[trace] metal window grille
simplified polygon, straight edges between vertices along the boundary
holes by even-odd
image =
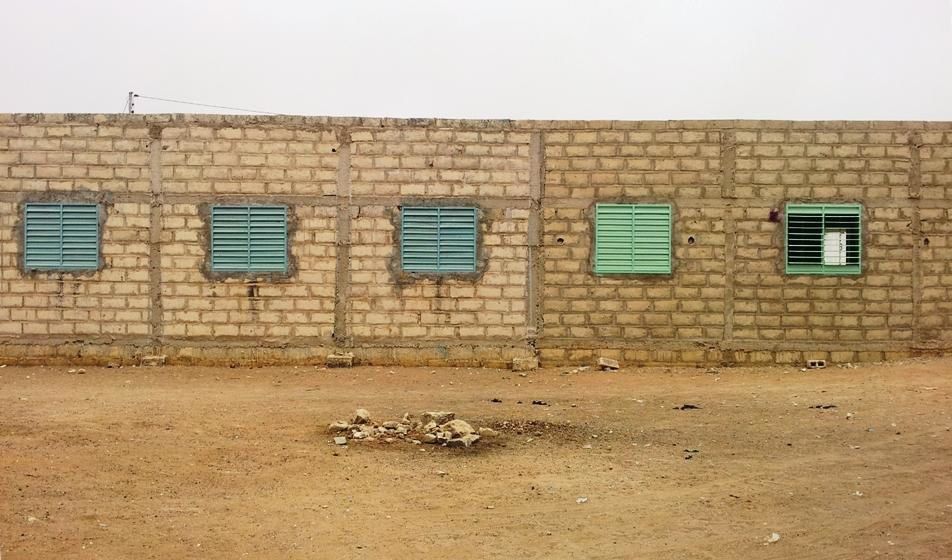
[[[788,204],[786,208],[785,249],[786,270],[788,274],[845,275],[861,274],[862,236],[862,206],[854,204]]]
[[[99,236],[99,208],[98,204],[72,203],[26,203],[24,210],[24,267],[29,270],[96,270],[99,266],[100,241]]]
[[[212,270],[223,272],[286,272],[288,267],[287,206],[213,206],[211,213],[211,244]]]
[[[595,248],[594,269],[596,274],[671,274],[671,249],[672,219],[671,206],[666,204],[597,204],[595,219]]]
[[[402,207],[401,212],[401,267],[406,272],[457,273],[475,272],[477,256],[477,209],[470,207]]]

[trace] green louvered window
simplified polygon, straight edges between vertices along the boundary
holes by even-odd
[[[596,274],[671,274],[671,206],[666,204],[597,204],[595,219],[595,248],[594,269]]]
[[[288,262],[287,206],[213,206],[211,213],[211,270],[219,272],[287,272]]]
[[[407,272],[450,273],[476,272],[477,236],[477,209],[470,207],[402,207],[401,212],[401,259],[402,269]]]
[[[99,266],[99,208],[98,204],[76,203],[26,203],[24,211],[24,265],[26,270],[96,270]]]
[[[786,209],[786,240],[785,244],[786,270],[788,274],[853,275],[861,273],[862,231],[861,215],[862,207],[857,204],[787,204]]]

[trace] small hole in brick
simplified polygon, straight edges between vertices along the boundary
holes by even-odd
[[[334,148],[331,149],[332,153],[336,153],[337,150]]]
[[[695,244],[695,237],[693,236],[689,236],[687,240],[688,244],[691,245]]]
[[[557,244],[562,245],[565,243],[565,239],[562,237],[558,237],[556,240]]]
[[[930,242],[931,241],[927,238],[924,238],[923,241],[923,245],[925,246],[929,246]]]

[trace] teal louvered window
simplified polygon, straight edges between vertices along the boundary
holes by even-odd
[[[288,265],[287,206],[252,206],[213,206],[211,210],[211,269],[216,272],[287,272]]]
[[[406,272],[433,273],[464,273],[476,271],[477,240],[477,209],[472,207],[402,207],[401,212],[401,267]]]
[[[598,275],[617,274],[671,274],[671,206],[667,204],[597,204],[595,215],[595,247],[594,270]]]
[[[24,210],[24,267],[28,270],[59,270],[63,271],[94,270],[99,269],[99,253],[100,249],[99,230],[99,208],[98,204],[80,203],[26,203]]]
[[[855,275],[861,273],[862,233],[862,206],[857,204],[788,204],[786,208],[785,249],[786,273],[792,274],[839,275]]]

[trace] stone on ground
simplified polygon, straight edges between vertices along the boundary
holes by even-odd
[[[326,359],[326,366],[330,368],[348,368],[353,366],[354,354],[349,352],[345,353],[329,354]]]
[[[429,411],[423,413],[422,418],[424,425],[430,422],[434,422],[438,425],[440,425],[455,419],[455,412],[437,411]]]
[[[610,358],[602,357],[598,357],[598,367],[604,371],[610,371],[619,370],[620,366],[618,361]]]
[[[517,357],[512,359],[511,370],[517,372],[528,371],[536,369],[539,367],[538,357],[532,356],[530,357]]]
[[[365,409],[356,409],[354,417],[352,424],[370,424],[371,422],[370,413]]]
[[[456,438],[473,434],[476,432],[470,424],[462,420],[454,419],[440,426],[441,431],[450,433],[450,438]]]

